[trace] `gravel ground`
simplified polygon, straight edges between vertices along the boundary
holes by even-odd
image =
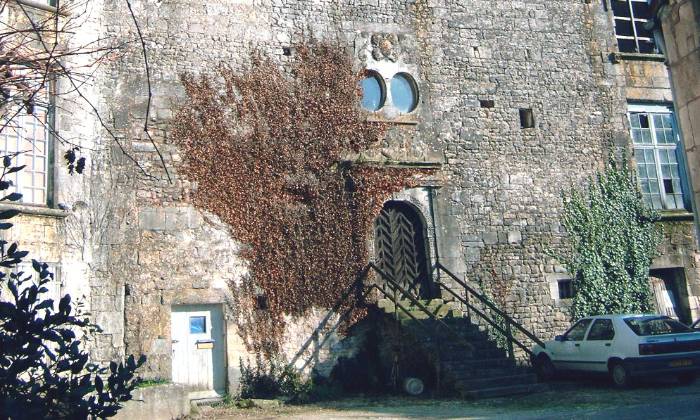
[[[630,390],[616,390],[605,381],[588,379],[575,382],[555,382],[551,384],[552,390],[530,395],[474,401],[431,399],[420,399],[397,397],[365,398],[358,397],[299,406],[286,406],[264,409],[240,409],[228,406],[210,407],[199,407],[190,419],[232,419],[236,418],[259,419],[287,418],[296,419],[415,419],[419,418],[450,419],[618,419],[638,420],[643,419],[700,419],[700,384],[681,386],[673,382],[642,384]]]

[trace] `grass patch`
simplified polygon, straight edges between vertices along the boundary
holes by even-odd
[[[155,379],[148,379],[140,380],[136,385],[136,389],[152,387],[153,386],[161,385],[170,383],[170,381],[165,379],[157,378]]]

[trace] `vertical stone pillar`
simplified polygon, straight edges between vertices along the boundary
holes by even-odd
[[[700,203],[700,0],[656,0],[657,16],[661,24],[664,36],[667,61],[670,71],[679,127],[683,137],[689,174],[693,192],[693,205],[695,213],[696,237],[700,239],[700,227],[697,207]]]

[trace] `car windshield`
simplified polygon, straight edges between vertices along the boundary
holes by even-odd
[[[634,318],[625,318],[624,321],[637,336],[648,336],[681,333],[690,332],[694,331],[682,323],[668,317],[638,317]]]

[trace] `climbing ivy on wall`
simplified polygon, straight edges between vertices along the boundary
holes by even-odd
[[[367,241],[374,216],[391,193],[412,185],[415,171],[342,164],[345,154],[368,149],[381,139],[386,129],[385,125],[369,122],[358,106],[360,93],[358,85],[361,75],[353,70],[351,57],[342,49],[317,42],[297,45],[288,72],[269,59],[255,54],[249,70],[240,73],[222,65],[212,74],[184,75],[182,79],[188,99],[175,118],[174,135],[183,151],[184,161],[181,171],[199,186],[193,198],[196,205],[215,214],[229,225],[235,238],[243,242],[250,275],[233,287],[240,333],[252,351],[272,355],[278,351],[285,324],[285,315],[300,316],[313,307],[331,307],[356,277],[367,261]]]
[[[648,278],[649,268],[662,235],[661,228],[653,222],[659,219],[659,214],[645,206],[638,187],[635,174],[628,168],[627,159],[624,155],[620,164],[611,157],[605,170],[589,181],[588,187],[583,189],[572,189],[564,198],[563,225],[568,233],[571,251],[568,256],[561,257],[569,273],[572,273],[574,290],[572,314],[573,319],[600,314],[649,312],[652,308],[652,293]]]

